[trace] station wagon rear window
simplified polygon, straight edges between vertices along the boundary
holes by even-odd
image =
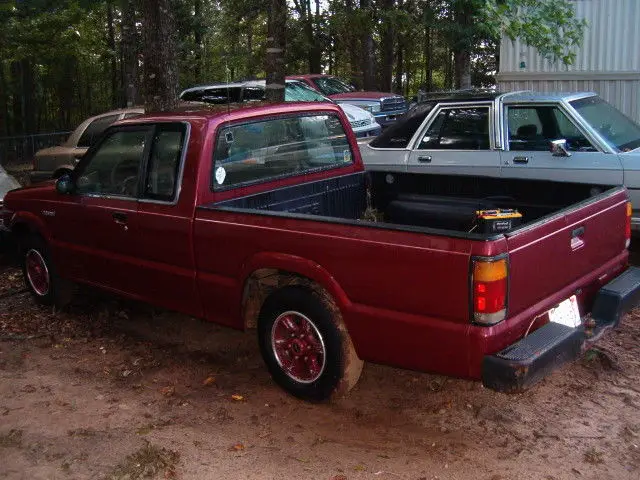
[[[217,137],[213,158],[212,185],[214,190],[223,190],[234,187],[259,183],[289,176],[310,173],[320,170],[344,166],[353,162],[353,155],[343,127],[338,116],[327,114],[322,115],[290,116],[220,127]]]

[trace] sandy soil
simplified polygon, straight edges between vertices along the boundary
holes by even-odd
[[[640,311],[627,315],[621,328],[604,339],[580,361],[562,369],[525,394],[505,396],[482,388],[480,383],[368,364],[351,396],[332,404],[310,405],[288,396],[272,383],[259,355],[254,332],[241,333],[142,305],[83,291],[70,308],[62,312],[37,307],[24,290],[19,270],[5,266],[0,268],[0,479],[126,479],[149,478],[203,479],[413,479],[640,479]]]

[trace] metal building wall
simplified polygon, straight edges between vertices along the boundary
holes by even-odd
[[[589,25],[585,31],[584,39],[573,65],[566,66],[558,62],[551,62],[541,57],[536,50],[523,44],[518,40],[503,39],[500,50],[500,70],[497,78],[499,89],[506,91],[526,89],[540,91],[595,91],[640,124],[640,0],[574,0],[577,17],[588,19]]]
[[[572,0],[576,7],[576,15],[580,18],[586,18],[590,25],[585,30],[584,39],[573,65],[565,66],[558,62],[553,63],[542,58],[537,51],[518,40],[514,42],[507,38],[503,39],[500,50],[500,63],[499,68],[501,73],[514,72],[603,72],[633,72],[640,73],[640,0]],[[525,61],[525,68],[520,68],[520,61]]]

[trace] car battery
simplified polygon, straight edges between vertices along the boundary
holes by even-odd
[[[480,233],[501,233],[511,230],[521,224],[522,218],[522,214],[514,209],[494,209],[490,210],[482,210],[476,211],[476,224]]]

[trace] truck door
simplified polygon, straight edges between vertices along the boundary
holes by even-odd
[[[500,153],[493,149],[492,120],[492,105],[488,103],[483,104],[462,104],[439,106],[429,122],[418,135],[407,162],[408,172],[447,175],[463,175],[500,177]]]
[[[582,183],[593,185],[621,185],[623,181],[623,171],[619,160],[616,155],[599,151],[559,104],[538,104],[536,105],[509,105],[505,107],[506,123],[506,150],[501,153],[503,178],[511,178]],[[551,142],[555,140],[565,140],[569,156],[554,156],[551,152]]]
[[[142,162],[150,139],[151,129],[145,125],[132,127],[118,127],[108,131],[102,141],[85,156],[75,171],[77,189],[60,207],[53,226],[54,252],[64,275],[114,290],[129,293],[134,285],[131,280],[135,277],[137,253],[135,243],[137,224],[137,192],[142,169]]]

